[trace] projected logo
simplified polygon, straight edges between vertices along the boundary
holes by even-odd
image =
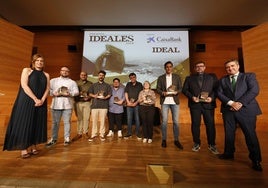
[[[157,43],[155,42],[160,43],[170,43],[177,42],[175,43],[180,42],[182,41],[180,37],[175,37],[171,36],[169,37],[155,36],[151,36],[146,39],[147,41],[147,43]]]
[[[155,37],[154,36],[152,37],[148,37],[147,39],[147,43],[154,43],[155,41]]]

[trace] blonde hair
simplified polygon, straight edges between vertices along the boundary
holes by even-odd
[[[145,83],[148,83],[149,84],[149,88],[151,88],[151,83],[150,82],[146,80],[147,81],[144,81],[143,85],[144,87]]]
[[[31,69],[35,69],[35,62],[38,58],[42,58],[44,61],[44,57],[40,54],[34,54],[32,57],[30,67]]]

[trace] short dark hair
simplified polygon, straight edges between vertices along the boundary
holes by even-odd
[[[195,66],[198,64],[204,64],[205,66],[205,62],[203,61],[198,61],[194,63],[194,67]]]
[[[119,82],[120,82],[120,79],[119,78],[115,78],[114,77],[113,82],[116,80]]]
[[[225,65],[231,62],[235,62],[238,66],[239,64],[239,63],[237,59],[230,59],[223,64]]]
[[[173,63],[171,61],[167,61],[164,65],[164,67],[165,69],[167,65],[170,64],[171,64],[173,68]]]
[[[134,76],[136,77],[136,74],[133,72],[129,74],[129,77]]]
[[[102,73],[102,74],[106,75],[106,72],[104,70],[100,70],[98,73],[98,74]]]

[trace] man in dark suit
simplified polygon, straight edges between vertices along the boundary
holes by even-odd
[[[180,78],[177,74],[173,74],[173,64],[170,60],[164,64],[164,66],[166,73],[160,76],[159,77],[157,81],[157,91],[160,96],[160,100],[162,117],[162,147],[164,148],[168,147],[166,142],[167,138],[167,133],[168,113],[169,109],[171,109],[173,125],[173,129],[174,143],[176,147],[182,150],[184,148],[183,147],[179,141],[178,136],[179,138],[179,121],[178,123],[179,115],[179,100],[178,95],[182,88],[181,80]]]
[[[200,150],[201,141],[200,138],[200,134],[201,116],[203,116],[204,123],[206,127],[206,132],[207,138],[208,148],[214,155],[219,153],[216,147],[215,142],[216,133],[215,128],[214,113],[216,105],[215,98],[216,98],[215,94],[216,90],[217,79],[215,75],[205,73],[206,65],[205,67],[205,62],[200,61],[195,64],[195,71],[196,73],[186,77],[183,87],[182,91],[184,95],[188,98],[188,107],[190,108],[191,122],[191,128],[193,140],[194,144],[192,148],[192,151],[196,152]]]
[[[225,63],[225,69],[228,75],[224,77],[220,80],[217,94],[222,103],[221,106],[221,110],[223,117],[224,126],[225,132],[225,144],[224,153],[219,155],[219,159],[230,160],[234,160],[235,144],[235,132],[237,127],[236,124],[238,123],[242,131],[245,136],[246,142],[249,152],[249,157],[252,162],[252,168],[257,171],[262,171],[262,167],[260,163],[262,159],[261,156],[261,152],[258,140],[255,129],[256,129],[256,125],[257,115],[260,115],[262,113],[257,101],[255,99],[259,92],[259,86],[254,73],[239,73],[239,64],[237,60],[230,60]]]

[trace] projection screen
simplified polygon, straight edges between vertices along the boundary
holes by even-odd
[[[88,80],[95,82],[97,81],[97,74],[99,70],[104,70],[107,72],[105,80],[108,83],[112,83],[113,78],[118,77],[121,81],[121,83],[125,84],[129,81],[128,76],[132,72],[136,73],[138,81],[142,83],[147,80],[151,83],[154,90],[158,76],[164,74],[164,62],[171,61],[174,65],[174,73],[181,75],[182,82],[189,73],[189,48],[188,31],[176,30],[127,30],[123,31],[115,30],[85,30],[84,33],[83,57],[82,64],[82,70],[88,72]]]

